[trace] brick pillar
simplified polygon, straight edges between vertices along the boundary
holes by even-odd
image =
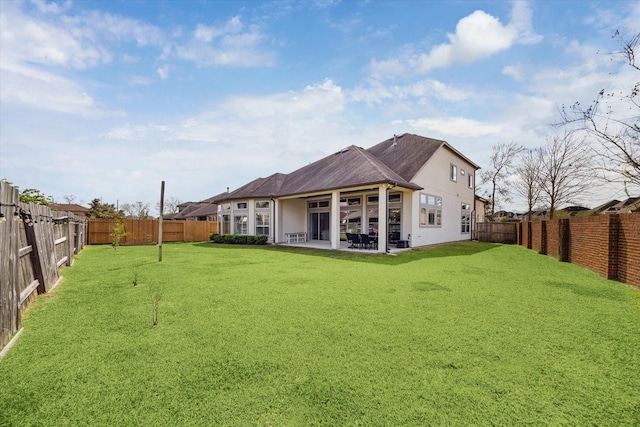
[[[544,219],[542,222],[541,220],[541,227],[540,232],[541,234],[540,239],[541,237],[540,249],[539,253],[542,254],[546,255],[547,253],[547,226],[546,228],[547,223]]]
[[[609,233],[608,250],[607,278],[615,280],[618,279],[618,249],[619,245],[620,223],[620,218],[618,214],[609,215],[609,220],[608,229]]]
[[[558,248],[559,260],[563,262],[570,262],[569,249],[570,242],[570,238],[569,219],[560,219],[558,223]]]

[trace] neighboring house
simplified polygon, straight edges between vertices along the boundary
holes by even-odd
[[[341,237],[346,233],[376,234],[378,238],[378,251],[385,252],[388,244],[399,242],[415,247],[471,239],[474,220],[475,171],[480,168],[446,142],[411,134],[403,134],[386,140],[368,149],[364,149],[353,145],[288,174],[277,173],[265,178],[259,178],[229,193],[216,197],[220,233],[267,235],[272,243],[282,243],[304,240],[326,241],[332,249],[339,249]]]
[[[175,220],[211,221],[218,221],[217,215],[218,209],[217,205],[214,203],[207,203],[199,202],[197,203],[191,203],[175,214],[171,214],[170,219]],[[169,219],[166,214],[162,218]]]
[[[486,222],[486,210],[489,203],[489,200],[480,196],[475,195],[475,208],[474,206],[475,213],[476,223]]]
[[[640,212],[640,197],[631,197],[623,201],[613,200],[603,204],[593,209],[594,211],[599,212],[605,214],[629,213]]]
[[[57,211],[70,212],[78,216],[83,217],[88,216],[90,209],[77,204],[64,204],[52,203],[47,206],[52,210]]]
[[[514,213],[509,211],[500,210],[500,211],[495,212],[492,218],[493,222],[504,222],[514,220],[518,219],[517,218],[517,214]]]

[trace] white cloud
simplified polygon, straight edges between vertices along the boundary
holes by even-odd
[[[195,62],[199,67],[216,66],[238,66],[242,67],[269,66],[274,64],[274,54],[263,46],[264,36],[256,25],[246,28],[239,16],[235,16],[225,23],[218,26],[209,26],[199,23],[193,33],[193,38],[188,42],[165,48],[161,59],[167,60],[173,54],[181,59]]]
[[[238,34],[244,27],[239,16],[235,16],[221,26],[209,26],[202,24],[198,24],[194,33],[194,39],[202,41],[206,43],[211,43],[213,39],[224,35],[233,34]]]
[[[35,5],[40,12],[45,13],[59,14],[67,10],[71,5],[71,0],[66,0],[61,4],[57,2],[50,2],[48,3],[44,0],[31,0],[31,3]]]
[[[457,23],[455,33],[447,34],[448,42],[433,47],[428,53],[418,52],[411,50],[396,58],[379,61],[374,58],[371,62],[371,68],[373,76],[379,78],[385,78],[399,76],[407,74],[424,74],[433,69],[447,67],[455,63],[471,63],[491,56],[510,47],[515,43],[538,43],[542,38],[534,33],[531,26],[531,12],[526,2],[515,1],[511,14],[511,22],[507,25],[502,24],[499,19],[483,11],[478,10],[463,18]]]
[[[0,71],[2,83],[0,87],[0,102],[8,104],[17,104],[27,106],[31,108],[85,116],[110,114],[111,115],[120,113],[105,111],[98,107],[93,99],[81,86],[70,80],[51,73],[14,63],[15,64],[5,64]]]
[[[156,70],[159,76],[163,79],[167,79],[169,77],[169,73],[170,71],[173,67],[169,64],[164,64]]]
[[[460,137],[475,137],[495,134],[499,134],[503,129],[505,125],[497,124],[483,123],[475,120],[457,117],[443,119],[435,118],[425,118],[405,121],[410,127],[425,130],[432,132],[436,132],[442,135]]]
[[[510,76],[516,80],[517,81],[521,81],[523,77],[523,71],[521,66],[517,66],[509,65],[510,66],[506,66],[501,70],[502,74],[504,74]]]

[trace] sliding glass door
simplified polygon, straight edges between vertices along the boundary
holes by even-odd
[[[330,212],[309,212],[309,226],[308,235],[310,240],[330,240]]]

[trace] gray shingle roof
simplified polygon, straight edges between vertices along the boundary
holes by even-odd
[[[444,141],[424,137],[412,134],[404,134],[386,140],[366,150],[360,147],[352,145],[340,151],[294,171],[286,175],[277,173],[266,178],[258,178],[230,193],[225,193],[214,197],[218,203],[223,200],[276,197],[297,195],[386,183],[410,189],[419,189],[423,188],[411,181],[438,149],[445,147],[464,159],[479,170],[477,165],[465,157]]]
[[[297,170],[287,175],[278,195],[283,196],[307,193],[388,182],[408,188],[419,189],[420,187],[407,181],[366,150],[353,145]]]

